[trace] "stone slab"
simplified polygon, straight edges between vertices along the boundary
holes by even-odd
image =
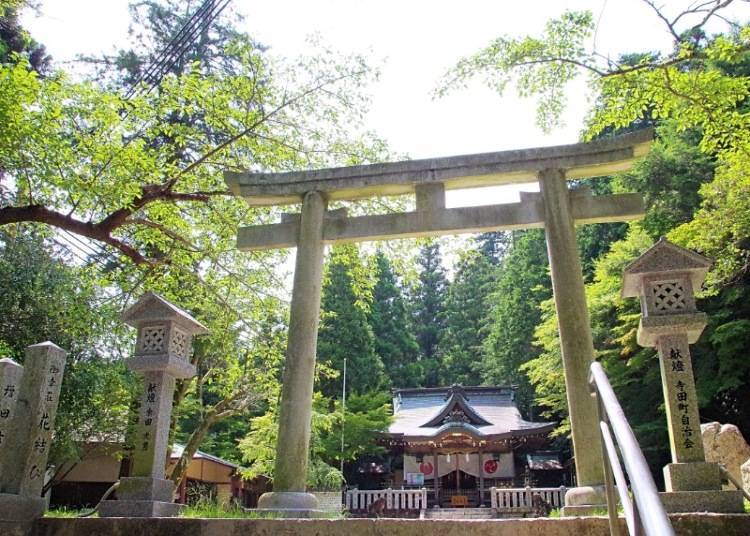
[[[714,491],[694,491],[662,492],[659,494],[666,510],[670,513],[683,512],[681,513],[694,512],[731,513],[740,513],[744,512],[743,496],[741,491],[728,491],[716,490]]]
[[[6,522],[30,522],[42,516],[46,509],[46,501],[40,497],[31,497],[4,493],[0,493],[0,520]]]
[[[411,536],[423,534],[433,536],[561,536],[608,536],[610,532],[607,517],[551,519],[449,520],[383,519],[317,519],[313,520],[241,519],[198,519],[176,518],[150,519],[44,518],[36,523],[36,536],[237,536],[241,535],[254,536]],[[750,514],[677,514],[669,516],[678,536],[747,536],[750,532]],[[624,518],[620,518],[620,527],[625,530]]]
[[[637,341],[639,345],[646,347],[651,347],[656,346],[659,337],[671,335],[677,333],[686,333],[690,344],[694,343],[698,340],[704,329],[707,323],[707,315],[702,312],[689,313],[657,316],[642,317],[640,321],[639,328],[637,332]]]
[[[544,227],[544,218],[541,198],[516,203],[456,208],[436,208],[429,211],[421,211],[342,218],[325,218],[322,240],[327,244],[332,244],[426,236],[435,236]],[[623,221],[642,218],[644,211],[642,195],[629,193],[588,197],[577,196],[570,199],[573,218],[577,224]],[[299,233],[299,219],[282,223],[242,227],[238,231],[237,246],[240,250],[247,251],[295,247]]]
[[[100,517],[107,518],[161,518],[174,517],[178,516],[184,505],[171,502],[139,500],[119,500],[115,501],[104,501],[100,504],[99,511]]]
[[[175,488],[174,482],[170,480],[145,477],[122,477],[117,491],[117,495],[120,500],[149,501],[172,502]]]
[[[256,513],[261,516],[272,518],[299,519],[312,519],[329,517],[330,513],[324,510],[318,509],[272,508],[257,508],[255,509],[246,509],[246,511]]]
[[[154,371],[163,371],[172,376],[179,379],[192,378],[196,373],[196,369],[194,365],[182,358],[176,356],[170,353],[160,353],[162,354],[142,355],[137,355],[126,360],[126,365],[129,370],[144,373]]]
[[[562,517],[581,517],[592,516],[607,515],[607,504],[595,504],[593,505],[587,505],[565,506],[560,509]]]
[[[32,536],[34,526],[34,522],[8,522],[0,520],[0,535],[5,536]]]
[[[244,196],[250,205],[298,204],[306,192],[317,191],[324,193],[330,200],[367,198],[365,197],[414,193],[416,185],[438,182],[444,183],[446,189],[458,189],[533,181],[541,169],[566,169],[568,180],[589,177],[598,177],[629,169],[637,157],[649,152],[654,133],[650,128],[632,133],[586,143],[437,158],[282,173],[255,173],[224,171],[224,180],[235,195]]]
[[[668,464],[663,468],[666,492],[683,491],[700,491],[721,490],[722,477],[719,465],[715,463],[703,462],[693,462],[691,463],[676,463]]]

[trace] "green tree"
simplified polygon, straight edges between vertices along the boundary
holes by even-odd
[[[0,231],[0,321],[0,354],[24,364],[24,350],[27,346],[49,340],[68,351],[66,366],[55,425],[55,439],[51,447],[49,463],[60,469],[64,463],[79,460],[86,447],[83,440],[94,437],[115,439],[123,433],[133,379],[114,357],[123,352],[124,329],[117,321],[118,311],[97,288],[96,279],[88,269],[70,266],[54,257],[49,240],[26,226],[13,226]],[[52,483],[59,477],[59,473],[53,477]]]
[[[525,412],[530,412],[533,396],[533,392],[525,375],[519,370],[522,364],[538,355],[538,350],[532,344],[534,330],[540,320],[539,305],[551,296],[551,284],[548,272],[547,250],[543,230],[531,230],[514,233],[514,243],[502,261],[497,278],[497,283],[491,296],[489,312],[489,332],[484,344],[484,357],[481,368],[483,382],[489,384],[518,386],[517,394],[520,408]]]
[[[595,30],[594,18],[590,12],[566,12],[560,17],[549,21],[541,37],[499,38],[475,55],[462,59],[445,77],[438,90],[441,95],[481,74],[489,86],[501,93],[514,78],[521,94],[538,96],[538,123],[547,129],[556,124],[565,105],[564,85],[583,74],[587,75],[598,102],[589,119],[587,139],[613,129],[626,128],[645,120],[670,120],[678,132],[696,131],[701,133],[699,148],[717,161],[716,176],[699,190],[702,202],[692,221],[673,230],[670,238],[718,259],[707,280],[712,288],[728,283],[746,270],[750,250],[741,246],[750,234],[750,207],[747,192],[750,163],[750,119],[747,104],[750,87],[747,68],[750,63],[750,26],[730,21],[723,12],[734,1],[691,6],[674,16],[666,14],[652,2],[647,2],[654,12],[654,19],[666,29],[673,38],[673,48],[670,54],[627,55],[617,60],[599,55],[588,46]],[[724,25],[725,33],[710,36],[706,34],[705,27],[710,22]]]
[[[445,306],[445,327],[440,334],[439,343],[441,355],[441,382],[447,385],[458,383],[465,385],[477,385],[481,383],[481,368],[484,357],[484,342],[488,334],[488,311],[491,301],[490,297],[495,281],[495,269],[490,258],[479,250],[469,249],[462,254],[458,262],[454,278],[449,286]]]
[[[176,418],[183,402],[216,425],[215,417],[230,418],[256,399],[253,371],[243,366],[248,346],[252,348],[264,317],[283,306],[275,289],[284,288],[276,273],[285,256],[277,252],[246,254],[235,250],[236,227],[270,221],[267,209],[252,209],[228,191],[221,175],[224,169],[258,169],[273,170],[355,163],[384,155],[380,141],[357,133],[361,111],[368,101],[359,90],[374,73],[359,56],[341,60],[325,52],[294,61],[273,60],[246,35],[221,41],[211,32],[211,54],[230,68],[215,69],[193,62],[169,73],[156,90],[125,98],[124,77],[106,76],[106,86],[89,81],[73,82],[62,72],[41,79],[24,60],[0,67],[0,168],[9,179],[1,194],[0,227],[28,221],[54,233],[69,232],[98,253],[80,261],[98,266],[101,285],[110,289],[114,306],[123,309],[146,288],[158,292],[191,312],[210,328],[212,334],[197,346],[192,359],[200,374],[196,380],[180,382],[175,394]],[[176,430],[189,447],[184,455],[187,460],[209,431],[196,420],[183,420],[184,430]],[[157,40],[148,28],[142,34],[153,45]],[[177,480],[182,462],[171,476]],[[157,45],[144,49],[156,53]]]
[[[368,318],[371,297],[369,289],[370,283],[366,282],[368,287],[364,294],[360,283],[363,278],[369,279],[369,273],[359,257],[359,251],[355,245],[334,247],[327,265],[321,300],[322,319],[318,335],[317,353],[319,362],[341,374],[345,358],[347,362],[347,374],[346,378],[347,392],[364,393],[384,386],[386,377],[383,363],[375,351],[375,342]],[[320,390],[326,397],[335,398],[341,394],[343,377],[339,374],[337,378],[321,379]]]
[[[26,30],[20,26],[19,15],[23,8],[28,7],[30,3],[23,0],[1,0],[0,5],[0,64],[16,63],[20,57],[29,63],[31,68],[38,73],[44,73],[48,71],[51,59],[44,46],[34,40]]]
[[[417,387],[423,375],[419,357],[420,348],[410,327],[409,313],[403,290],[398,281],[388,258],[382,251],[378,251],[374,258],[374,276],[376,281],[372,291],[372,302],[370,306],[368,318],[373,334],[375,352],[382,362],[391,384],[395,387]]]
[[[433,387],[439,385],[440,379],[440,368],[438,343],[440,335],[445,326],[445,301],[447,293],[448,282],[441,258],[439,243],[435,241],[431,241],[421,247],[417,261],[419,268],[418,282],[411,297],[411,306],[414,330],[417,341],[420,347],[421,361],[424,371],[424,376],[421,382],[422,387]]]

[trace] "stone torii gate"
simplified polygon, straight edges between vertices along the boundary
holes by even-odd
[[[601,488],[603,474],[596,407],[588,391],[587,376],[594,353],[580,260],[575,237],[575,224],[624,221],[643,217],[643,198],[637,193],[595,196],[587,189],[568,190],[567,180],[603,176],[629,169],[636,158],[648,153],[654,133],[650,129],[589,143],[306,171],[282,173],[224,172],[225,180],[234,194],[243,197],[250,206],[302,204],[301,214],[284,214],[280,223],[239,228],[237,246],[244,251],[297,247],[287,352],[283,383],[273,493],[263,494],[258,507],[299,510],[314,509],[317,503],[313,495],[305,493],[324,248],[326,244],[530,228],[545,228],[555,302],[557,311],[578,485],[566,495],[566,503],[574,513],[576,506],[604,504]],[[481,187],[538,181],[541,193],[522,193],[520,203],[458,208],[445,208],[445,190]],[[345,210],[327,211],[327,201],[348,200],[415,193],[417,206],[414,212],[348,217]]]

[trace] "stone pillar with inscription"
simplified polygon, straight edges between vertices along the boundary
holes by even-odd
[[[689,345],[697,341],[707,322],[706,315],[697,310],[694,292],[700,287],[711,264],[709,260],[693,252],[675,245],[663,238],[624,269],[623,297],[640,297],[642,314],[637,336],[640,346],[655,347],[658,351],[670,444],[672,462],[663,468],[666,492],[661,496],[668,511],[677,512],[711,511],[716,512],[743,512],[742,492],[721,491],[722,476],[718,464],[706,462],[702,443],[697,398]]]
[[[8,440],[10,426],[14,415],[20,389],[20,384],[23,373],[23,366],[8,358],[0,359],[0,453]]]
[[[32,521],[44,513],[46,502],[41,496],[47,465],[47,461],[59,399],[67,352],[50,342],[29,346],[26,350],[23,368],[8,359],[0,363],[2,390],[0,394],[0,430],[3,434],[0,450],[0,527],[5,523],[23,523]]]
[[[153,293],[148,293],[122,315],[123,321],[138,329],[135,355],[126,362],[129,369],[143,374],[143,389],[139,404],[139,415],[131,438],[132,458],[131,476],[121,478],[117,492],[118,500],[103,501],[99,513],[103,517],[169,517],[178,515],[181,505],[173,503],[174,485],[172,481],[165,479],[165,465],[167,457],[168,440],[175,380],[189,378],[195,375],[195,368],[190,362],[192,336],[209,333],[205,327],[186,312]]]

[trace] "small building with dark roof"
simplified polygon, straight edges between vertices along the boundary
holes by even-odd
[[[487,504],[489,489],[493,487],[511,487],[524,484],[523,479],[528,479],[530,454],[540,451],[549,444],[549,436],[556,424],[551,422],[531,422],[523,419],[516,405],[514,387],[465,387],[455,385],[441,388],[397,389],[393,392],[394,421],[382,436],[382,443],[397,457],[402,455],[403,467],[392,472],[392,486],[397,487],[424,487],[428,489],[430,503],[449,505],[453,495],[466,496],[470,505]],[[547,470],[546,466],[537,464],[536,469]],[[397,460],[393,467],[402,466]],[[559,461],[553,469],[560,469]]]

